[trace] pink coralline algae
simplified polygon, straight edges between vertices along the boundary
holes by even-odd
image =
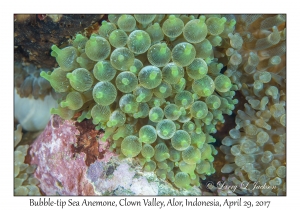
[[[87,154],[79,149],[81,143],[80,140],[85,139],[72,121],[63,121],[57,116],[53,116],[44,131],[32,145],[30,150],[31,160],[31,164],[35,164],[38,165],[35,175],[40,181],[40,189],[47,195],[95,195],[92,184],[90,184],[85,175],[88,168],[87,159]],[[106,158],[110,158],[113,154],[108,151],[108,154],[104,154],[105,149],[103,146],[109,147],[108,143],[101,146],[97,146],[99,157]]]

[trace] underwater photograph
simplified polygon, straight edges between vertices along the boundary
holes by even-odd
[[[13,76],[14,90],[14,196],[159,196],[286,196],[286,14],[14,14],[14,72]]]

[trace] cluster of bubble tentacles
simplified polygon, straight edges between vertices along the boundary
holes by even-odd
[[[225,154],[226,163],[221,170],[224,173],[230,173],[229,178],[226,180],[229,185],[241,186],[238,193],[246,195],[286,195],[286,80],[286,34],[285,15],[245,15],[227,16],[237,21],[235,34],[229,34],[231,47],[226,52],[227,55],[232,54],[241,58],[238,65],[227,65],[228,69],[225,73],[238,87],[247,102],[244,104],[245,110],[237,110],[236,127],[229,131],[229,136],[225,137],[222,141],[221,151]],[[235,46],[234,42],[239,43]]]
[[[49,81],[54,90],[66,95],[59,103],[59,108],[50,110],[52,114],[58,114],[64,119],[71,119],[75,113],[81,113],[77,120],[91,119],[98,129],[105,129],[105,134],[101,140],[106,141],[110,136],[112,140],[111,148],[124,157],[137,157],[143,167],[144,171],[150,172],[154,171],[160,178],[168,180],[179,188],[188,189],[192,186],[200,186],[200,179],[204,179],[215,172],[213,163],[217,150],[210,144],[216,141],[210,134],[216,133],[216,123],[224,123],[223,114],[231,115],[238,101],[234,98],[235,92],[239,87],[220,71],[228,62],[237,63],[240,58],[236,53],[228,55],[220,53],[229,49],[232,34],[235,28],[236,20],[215,15],[108,15],[109,21],[103,21],[97,33],[88,38],[80,34],[76,36],[71,46],[60,49],[56,46],[52,46],[52,56],[56,57],[59,67],[52,72],[42,72],[41,76]]]
[[[29,145],[17,145],[19,144],[21,140],[23,135],[22,130],[22,126],[18,125],[16,130],[14,132],[14,145],[15,149],[14,154],[14,195],[27,195],[31,196],[36,195],[41,195],[39,188],[37,187],[40,183],[38,179],[34,177],[34,173],[36,169],[36,165],[31,165],[27,163],[25,163],[25,158],[27,154],[28,148],[29,150]]]
[[[47,80],[42,77],[40,77],[40,72],[42,71],[46,71],[47,69],[38,68],[32,64],[24,63],[16,61],[14,64],[14,84],[18,94],[19,94],[21,98],[26,97],[32,97],[35,99],[42,98],[42,99],[50,93],[51,93],[51,89],[52,89],[50,84]]]

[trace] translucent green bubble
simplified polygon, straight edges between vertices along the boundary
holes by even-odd
[[[141,23],[142,24],[146,25],[150,23],[155,19],[156,15],[154,14],[135,14],[134,16],[137,22]]]
[[[124,31],[120,29],[115,29],[117,30],[112,31],[109,36],[109,41],[112,46],[116,48],[124,47],[127,43],[128,39],[128,36],[125,31]]]
[[[115,49],[111,54],[110,59],[111,65],[118,70],[125,71],[125,70],[129,70],[130,68],[134,63],[134,59],[135,59],[134,55],[128,48],[124,47],[122,47]]]
[[[134,95],[132,94],[126,94],[122,96],[119,101],[119,105],[122,111],[126,113],[135,113],[137,111],[138,107],[138,102],[137,104],[136,99]]]
[[[139,103],[138,109],[136,113],[133,114],[133,117],[136,118],[144,118],[148,116],[150,109],[149,110],[149,105],[147,103],[143,102],[141,103]]]
[[[211,162],[215,159],[214,158],[212,155],[212,146],[209,144],[205,143],[201,149],[200,150],[201,154],[201,158],[202,160],[206,160],[206,159],[210,162]]]
[[[150,125],[144,125],[139,131],[139,141],[144,142],[142,143],[150,144],[155,142],[157,138],[157,133],[154,127]]]
[[[185,90],[181,92],[176,94],[174,100],[174,101],[177,106],[185,108],[185,109],[191,106],[194,101],[193,97],[191,92]]]
[[[201,159],[201,153],[199,149],[195,147],[191,146],[190,145],[187,149],[182,152],[182,157],[185,162],[189,164],[193,164],[200,163]]]
[[[202,132],[198,133],[192,133],[191,136],[191,144],[197,147],[198,148],[202,148],[204,143],[205,143],[206,139],[206,135]]]
[[[151,43],[154,44],[162,40],[163,40],[164,36],[164,34],[159,24],[157,23],[152,24],[154,25],[149,26],[146,30],[146,31],[149,35],[151,39]]]
[[[224,25],[224,29],[222,33],[219,35],[223,38],[227,38],[229,33],[233,33],[234,29],[235,29],[236,21],[235,19],[231,19],[231,20],[226,22]]]
[[[182,42],[178,44],[172,49],[172,59],[174,63],[180,66],[187,66],[191,64],[195,58],[196,54],[196,50],[195,50],[194,46],[189,43],[185,42]]]
[[[219,97],[215,95],[212,95],[208,96],[205,100],[205,101],[209,109],[218,109],[220,107],[221,103],[221,101]]]
[[[170,61],[171,57],[171,51],[166,44],[167,43],[160,43],[153,45],[148,49],[147,56],[149,62],[153,65],[157,67],[162,67],[164,66]]]
[[[101,26],[100,26],[98,31],[99,35],[105,38],[105,39],[109,39],[108,38],[111,32],[117,29],[116,25],[113,23],[108,22],[106,21],[102,21]]]
[[[186,131],[182,130],[177,130],[171,139],[171,143],[174,148],[179,151],[182,151],[186,149],[190,146],[191,142],[191,138],[189,134]]]
[[[165,180],[167,176],[167,170],[165,169],[161,169],[159,168],[155,171],[157,176],[162,179]]]
[[[124,15],[126,14],[122,15],[118,18],[117,24],[119,28],[127,32],[130,32],[134,30],[136,25],[136,21],[134,17],[131,15]]]
[[[168,166],[167,171],[169,172],[173,170],[175,166],[175,164],[172,160],[171,162],[168,158],[168,160],[166,160],[166,162]]]
[[[40,74],[40,76],[49,81],[51,85],[56,92],[64,92],[68,91],[71,86],[70,87],[70,83],[67,77],[66,76],[67,72],[63,71],[60,67],[55,69],[54,69],[52,73],[50,74],[47,73],[43,71]]]
[[[143,169],[147,172],[151,172],[155,170],[156,168],[156,162],[151,160],[150,161],[145,163]]]
[[[76,90],[82,92],[89,90],[92,86],[94,81],[94,78],[92,74],[87,70],[83,68],[78,68],[71,72],[73,73],[68,73],[66,76],[70,81],[71,86]]]
[[[151,39],[148,33],[142,30],[134,30],[129,36],[128,38],[127,45],[129,49],[130,50],[134,53],[137,54],[141,54],[146,52],[149,48],[151,44]]]
[[[125,137],[121,144],[121,150],[123,154],[127,157],[134,157],[138,155],[141,152],[142,148],[142,144],[143,143],[139,142],[138,137],[132,135]]]
[[[189,122],[185,122],[182,127],[182,129],[189,133],[195,132],[193,131],[196,129],[196,125],[191,121],[187,121]]]
[[[112,127],[116,126],[119,127],[125,124],[126,119],[126,115],[121,110],[117,109],[118,110],[113,111],[109,118],[109,122],[108,120],[107,125],[108,127]]]
[[[207,125],[214,124],[215,126],[215,123],[211,121],[214,119],[213,115],[209,110],[208,113],[204,119],[201,120]]]
[[[178,83],[172,85],[173,89],[173,90],[175,93],[179,93],[183,91],[184,90],[186,86],[186,82],[185,78],[181,78]]]
[[[229,91],[232,86],[231,81],[228,77],[222,74],[218,76],[217,76],[214,81],[216,90],[220,92],[225,92]]]
[[[133,67],[132,65],[129,70],[136,75],[138,75],[138,74],[143,67],[143,63],[138,59],[135,58],[134,61]]]
[[[213,48],[210,42],[206,39],[205,38],[202,42],[194,44],[194,46],[196,50],[196,57],[199,58],[205,59],[209,58],[213,58],[214,57],[213,54]]]
[[[168,165],[166,160],[162,161],[157,163],[158,168],[168,170]]]
[[[176,130],[176,126],[174,122],[168,119],[163,119],[165,120],[161,120],[156,126],[157,133],[160,138],[165,139],[171,139],[174,134]]]
[[[156,145],[155,148],[155,153],[154,157],[156,161],[160,162],[165,160],[169,158],[170,157],[169,152],[169,150],[165,143],[160,143]]]
[[[204,119],[202,118],[206,117],[207,113],[208,113],[208,109],[206,103],[202,101],[197,101],[193,103],[190,109],[190,113],[191,111],[192,116],[198,119]]]
[[[175,38],[179,36],[181,34],[184,27],[184,24],[182,20],[178,18],[173,15],[170,15],[168,19],[164,21],[162,28],[163,31],[166,36],[171,38]]]
[[[211,75],[218,76],[220,73],[223,67],[223,64],[222,63],[212,62],[211,62],[208,67],[208,73]]]
[[[154,148],[149,144],[144,144],[141,151],[142,156],[148,161],[146,162],[150,161],[150,159],[154,156],[155,152]]]
[[[167,104],[169,105],[165,106],[164,110],[164,114],[167,119],[172,120],[177,120],[181,114],[180,107],[175,104]]]
[[[156,16],[154,20],[153,21],[153,22],[158,23],[159,23],[164,19],[166,15],[162,14],[156,14]]]
[[[184,74],[184,70],[183,67],[179,66],[174,63],[168,63],[168,64],[164,66],[162,70],[162,74],[163,80],[170,84],[175,84],[179,82],[182,77],[183,79]]]
[[[136,101],[139,102],[147,102],[151,99],[153,94],[152,90],[144,88],[145,87],[139,86],[133,91],[133,93],[136,97]]]
[[[224,17],[220,18],[216,17],[211,17],[207,19],[206,22],[208,33],[212,35],[218,35],[222,33],[224,29],[224,25],[226,21],[226,18]]]
[[[169,83],[162,81],[160,85],[154,89],[153,90],[154,95],[159,98],[166,98],[172,95],[172,87]]]
[[[194,174],[195,167],[196,169],[196,165],[197,164],[193,163],[190,164],[184,161],[180,161],[178,165],[180,170],[183,172],[188,173],[190,175],[191,179],[195,179],[196,177],[195,172]]]
[[[201,58],[195,58],[191,64],[186,67],[186,70],[189,77],[195,80],[203,78],[207,73],[208,71],[208,67],[205,61]]]
[[[72,44],[73,46],[74,47],[84,49],[87,41],[88,41],[88,38],[84,36],[81,34],[77,34]]]
[[[61,107],[67,107],[72,110],[76,110],[81,108],[83,105],[84,101],[80,93],[76,92],[77,91],[73,91],[69,93],[68,94],[65,100],[60,103]]]
[[[165,105],[166,101],[164,98],[158,98],[154,96],[155,97],[150,98],[152,99],[148,102],[149,107],[159,107],[163,106],[164,103]]]
[[[105,61],[100,61],[95,64],[93,71],[94,76],[97,80],[102,81],[110,81],[115,77],[116,73],[116,69],[111,65],[110,61],[109,61],[103,60]]]
[[[161,121],[164,117],[164,113],[162,109],[159,107],[154,107],[150,109],[149,114],[149,119],[153,122],[157,122]]]
[[[159,68],[154,66],[147,66],[143,68],[142,68],[138,75],[138,77],[140,84],[144,87],[148,89],[152,89],[156,87],[161,83],[162,79],[162,74]]]
[[[190,182],[191,182],[190,178],[188,174],[184,172],[179,172],[175,175],[175,179],[174,184],[179,188],[189,189],[190,187]]]
[[[215,84],[211,78],[211,77],[207,76],[207,75],[202,78],[194,81],[192,85],[192,87],[193,91],[201,97],[207,97],[213,93],[215,89]]]
[[[179,118],[178,117],[178,122],[183,123],[190,121],[192,119],[192,115],[191,115],[190,111],[186,110],[182,107],[181,108],[181,114]]]
[[[71,47],[66,47],[62,49],[60,49],[55,45],[54,45],[50,48],[55,52],[50,54],[57,58],[56,59],[57,63],[58,63],[62,70],[66,71],[70,71],[74,69],[79,67],[78,62],[77,64],[76,60],[79,54],[78,50],[74,47],[70,46]]]
[[[212,36],[212,35],[206,38],[210,41],[210,42],[213,47],[216,47],[221,45],[222,39],[221,37],[217,35],[218,36]]]
[[[121,15],[122,14],[109,14],[108,16],[108,20],[112,23],[117,24],[118,20]]]
[[[210,175],[212,174],[212,170],[211,167],[210,162],[206,160],[202,160],[199,164],[196,165],[196,172],[199,174],[203,174]]]
[[[115,100],[117,96],[117,91],[115,87],[112,83],[108,82],[99,82],[94,86],[93,91],[93,97],[96,103],[100,104],[98,105],[106,106],[112,104]]]
[[[109,106],[104,106],[96,104],[95,107],[94,105],[91,111],[91,115],[93,119],[93,124],[99,124],[101,122],[103,123],[108,121],[111,114],[111,112]]]
[[[204,40],[207,34],[207,27],[205,23],[205,16],[202,16],[198,19],[190,20],[185,26],[183,30],[183,35],[188,42],[193,43],[198,43]]]
[[[111,48],[109,43],[105,38],[98,36],[91,36],[90,40],[86,42],[85,51],[86,55],[92,60],[94,61],[98,61],[106,59],[109,55],[111,51]]]
[[[79,58],[78,56],[76,60],[77,62],[78,64],[79,62],[80,67],[84,68],[90,71],[92,68],[93,70],[94,64],[95,66],[95,61],[90,60],[87,56],[86,53],[82,53]]]
[[[175,163],[180,161],[181,157],[181,152],[177,150],[172,147],[169,149],[170,158],[169,156],[169,159],[174,162],[175,162]]]
[[[136,88],[138,84],[138,80],[136,76],[131,72],[125,71],[127,72],[122,72],[116,77],[116,81],[115,82],[118,89],[119,90],[124,93],[128,93],[132,91]]]

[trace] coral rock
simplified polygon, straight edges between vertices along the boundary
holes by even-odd
[[[82,152],[75,154],[72,151],[72,145],[76,144],[77,140],[76,135],[80,134],[73,123],[70,121],[62,121],[58,116],[53,116],[44,131],[32,145],[31,147],[30,154],[32,156],[31,163],[38,165],[35,175],[40,181],[40,189],[47,195],[95,195],[92,185],[88,183],[88,181],[85,176],[87,169],[87,165],[85,164],[86,154]]]

